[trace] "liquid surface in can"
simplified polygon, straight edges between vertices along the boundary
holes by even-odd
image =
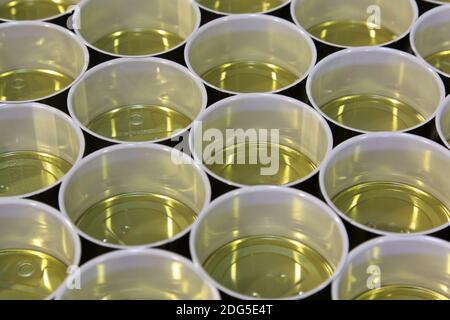
[[[136,29],[119,30],[112,33],[108,34],[94,42],[93,46],[101,50],[118,55],[132,56],[149,55],[160,53],[166,51],[175,47],[184,41],[184,38],[177,34],[167,30],[135,28]]]
[[[110,197],[95,204],[86,210],[76,222],[77,227],[90,236],[105,243],[127,246],[135,246],[148,244],[169,239],[188,228],[197,219],[197,213],[187,205],[177,200],[167,196],[153,193],[127,193]]]
[[[173,135],[178,131],[186,128],[192,123],[191,119],[175,109],[169,107],[154,105],[133,105],[131,106],[125,106],[116,108],[101,114],[94,118],[86,127],[92,131],[103,137],[121,141],[130,141],[137,142],[157,140],[167,138]]]
[[[62,178],[71,168],[72,164],[61,158],[50,154],[38,152],[26,151],[19,151],[0,154],[0,197],[21,195],[34,192],[52,185]]]
[[[449,300],[450,298],[436,291],[421,287],[404,285],[386,285],[376,289],[373,289],[363,293],[355,298],[355,300]]]
[[[450,75],[450,49],[446,50],[445,50],[437,52],[425,58],[426,61],[433,66],[438,69],[444,72],[445,73]]]
[[[1,272],[0,281],[0,300],[38,300],[45,299],[57,289],[63,282],[67,274],[67,265],[51,255],[38,251],[26,249],[2,249],[0,252],[0,268]]]
[[[210,171],[227,180],[236,183],[244,185],[284,185],[301,179],[307,176],[317,169],[319,166],[303,153],[296,150],[290,147],[268,143],[251,143],[247,142],[229,146],[217,152],[212,151],[211,154],[204,153],[203,157],[205,165]]]
[[[376,181],[359,184],[345,190],[335,196],[332,200],[336,207],[351,219],[359,223],[375,229],[388,232],[405,233],[423,232],[443,225],[450,221],[450,211],[439,199],[427,192],[416,187],[401,183]]]
[[[280,66],[274,64],[254,61],[239,61],[226,63],[219,65],[207,71],[201,76],[207,83],[220,89],[238,93],[247,93],[268,92],[277,91],[289,86],[298,80],[300,76]]]
[[[288,1],[284,0],[226,0],[197,0],[198,3],[212,10],[224,13],[236,14],[243,13],[254,13],[265,12],[276,8],[282,5]]]
[[[224,245],[213,252],[202,265],[212,278],[225,287],[238,293],[257,298],[283,298],[301,295],[317,287],[332,276],[334,268],[321,254],[311,247],[298,241],[278,236],[254,236],[237,239]]]
[[[66,12],[70,6],[74,5],[74,1],[60,0],[13,0],[9,1],[3,1],[0,7],[0,18],[10,20],[39,20],[49,18]]]
[[[374,46],[383,44],[395,40],[398,35],[384,26],[378,27],[363,21],[327,21],[308,28],[308,32],[315,37],[323,41],[333,44],[350,47],[359,46]]]
[[[399,131],[408,129],[417,126],[427,120],[413,107],[397,99],[378,95],[348,95],[333,100],[320,107],[321,111],[333,120],[342,125],[355,129],[365,131]]]
[[[0,73],[0,101],[24,101],[40,99],[50,95],[52,95],[65,89],[74,81],[74,78],[54,70],[46,69],[16,69]]]

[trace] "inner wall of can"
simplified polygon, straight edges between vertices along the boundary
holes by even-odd
[[[350,253],[348,264],[341,274],[340,278],[332,285],[337,285],[337,299],[346,300],[351,300],[363,293],[367,291],[368,271],[372,267],[376,266],[381,272],[382,283],[387,284],[405,284],[403,285],[422,287],[439,292],[444,295],[448,295],[448,290],[447,285],[448,281],[446,267],[448,264],[448,243],[428,237],[420,237],[408,239],[390,238],[383,237],[368,242]]]
[[[323,169],[321,183],[323,182],[323,189],[331,199],[344,190],[361,183],[379,181],[384,181],[402,183],[412,186],[416,186],[440,199],[446,207],[450,207],[450,199],[447,194],[450,189],[450,181],[442,172],[450,172],[450,164],[446,150],[436,144],[412,135],[402,134],[371,134],[361,137],[353,138],[352,142],[347,142],[337,151],[330,155],[329,161]]]
[[[200,18],[198,9],[193,1],[187,0],[128,0],[125,6],[123,0],[92,0],[83,2],[76,14],[76,28],[79,33],[88,43],[92,45],[102,38],[115,32],[126,30],[138,29],[156,29],[177,34],[181,38],[186,39],[195,31],[199,24]]]
[[[30,104],[4,105],[0,106],[0,154],[9,152],[20,151],[30,151],[41,152],[56,156],[65,160],[73,165],[77,162],[83,152],[83,144],[81,133],[75,130],[75,125],[63,114],[57,110],[41,104],[32,103]]]
[[[201,76],[208,71],[218,66],[233,62],[246,62],[251,61],[269,63],[279,66],[297,75],[299,79],[304,76],[315,61],[315,48],[300,31],[293,28],[286,22],[265,16],[249,15],[238,16],[223,18],[206,25],[197,33],[188,46],[186,57],[194,72]]]
[[[249,236],[280,236],[299,241],[317,250],[331,264],[337,268],[345,252],[346,236],[339,227],[331,210],[310,200],[308,196],[299,196],[295,190],[276,187],[272,188],[257,187],[240,193],[236,192],[219,202],[212,203],[202,217],[192,234],[192,247],[198,260],[202,264],[216,250],[222,246],[234,240]]]
[[[396,1],[386,0],[380,0],[375,2],[372,0],[352,0],[340,1],[338,6],[335,0],[294,0],[292,6],[293,17],[300,26],[307,30],[319,24],[329,21],[346,21],[367,22],[369,16],[368,9],[376,6],[381,14],[381,26],[387,28],[398,36],[406,33],[411,27],[417,16],[417,12],[414,10],[413,1],[409,0],[400,0]]]
[[[212,129],[221,131],[226,138],[226,130],[241,129],[245,130],[252,129],[260,129],[275,130],[279,130],[279,139],[280,145],[286,146],[303,153],[305,155],[317,165],[321,163],[331,148],[333,143],[326,122],[314,111],[308,106],[298,101],[286,98],[282,96],[262,94],[245,95],[238,98],[232,98],[216,104],[211,111],[204,115],[201,119],[202,128],[203,132]],[[225,140],[225,148],[235,143],[234,139],[231,141]],[[201,155],[197,154],[198,158],[202,159]]]
[[[154,296],[168,297],[172,295],[178,298],[189,299],[202,299],[207,300],[216,298],[216,293],[206,281],[200,277],[193,265],[177,255],[159,250],[145,250],[140,251],[120,251],[104,255],[96,259],[97,263],[84,265],[81,270],[81,277],[80,290],[66,290],[59,298],[64,300],[91,299],[96,300],[125,291],[130,288],[141,288],[142,292],[147,288],[154,288]],[[91,283],[97,283],[102,286],[102,290],[94,290]],[[139,289],[130,294],[140,295]],[[142,279],[145,279],[145,286],[142,286]]]
[[[196,80],[185,70],[171,62],[154,58],[148,58],[143,60],[127,59],[117,60],[112,63],[108,62],[87,73],[85,77],[71,90],[68,103],[69,109],[82,125],[86,127],[98,116],[112,110],[122,107],[136,105],[153,105],[167,107],[179,112],[193,121],[206,105],[206,101],[201,82]]]
[[[437,125],[440,136],[440,137],[446,146],[450,148],[450,98],[447,98],[443,103],[439,112],[439,114],[437,118]]]
[[[35,1],[22,1],[0,0],[0,20],[13,21],[38,20],[48,20],[59,17],[64,14],[73,6],[78,4],[81,0],[51,0],[43,1],[39,0]]]
[[[342,53],[337,53],[330,56],[315,68],[309,80],[310,98],[318,108],[338,98],[347,96],[365,94],[382,96],[397,99],[413,107],[428,121],[433,117],[440,103],[444,97],[443,84],[437,75],[432,72],[420,61],[411,56],[405,56],[402,52],[388,49],[355,49]]]
[[[420,56],[425,59],[432,55],[445,50],[450,50],[450,44],[448,39],[448,35],[450,28],[450,7],[446,6],[441,6],[441,7],[434,9],[423,16],[414,28],[414,32],[412,34],[412,43]],[[450,77],[450,73],[446,76]]]
[[[175,199],[185,204],[198,213],[209,200],[207,196],[208,188],[199,170],[193,165],[193,161],[180,164],[173,163],[171,148],[141,147],[135,147],[114,148],[106,152],[100,152],[94,157],[89,160],[82,162],[75,169],[73,175],[68,178],[65,187],[61,189],[65,210],[72,221],[77,221],[80,216],[89,208],[100,201],[110,197],[122,194],[139,192],[154,193]]]
[[[0,62],[0,73],[4,73],[16,70],[29,69],[44,69],[63,74],[75,80],[85,70],[88,58],[85,49],[76,38],[68,31],[54,25],[37,22],[25,22],[21,23],[5,23],[0,26],[0,55],[2,58]],[[7,97],[1,96],[0,101],[13,102],[20,102],[18,101],[7,101]],[[18,86],[19,91],[28,89]],[[66,87],[61,87],[59,91],[66,89]],[[38,96],[36,100],[44,98]]]
[[[63,223],[62,219],[48,212],[52,208],[46,208],[42,205],[34,205],[30,202],[23,200],[14,202],[8,201],[0,204],[0,249],[24,249],[35,250],[46,253],[62,261],[67,265],[71,265],[78,262],[77,260],[80,254],[80,248],[74,239],[77,239],[76,232],[70,228],[68,224]]]

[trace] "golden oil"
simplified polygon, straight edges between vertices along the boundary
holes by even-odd
[[[265,12],[271,10],[280,6],[286,2],[286,0],[227,0],[197,0],[198,3],[208,8],[219,12],[226,13],[234,14],[245,13],[254,13]]]
[[[74,80],[72,77],[56,71],[48,69],[38,69],[19,69],[11,70],[6,72],[0,73],[0,101],[23,101],[40,99],[58,92],[68,87]]]
[[[0,5],[0,18],[10,20],[39,20],[49,18],[66,12],[70,6],[74,5],[74,1],[60,0],[12,0],[4,2]]]
[[[190,226],[197,219],[197,213],[188,206],[181,202],[170,197],[153,193],[126,193],[107,198],[95,204],[85,211],[76,222],[77,227],[90,236],[105,243],[127,246],[136,246],[166,240],[175,236]]]
[[[397,34],[385,27],[381,26],[379,29],[365,21],[327,21],[308,28],[308,32],[319,39],[333,44],[350,47],[357,46],[374,46],[383,44],[394,40],[397,38]]]
[[[47,298],[52,293],[63,283],[67,273],[67,265],[56,258],[43,252],[27,249],[2,249],[0,252],[0,268],[1,272],[0,281],[0,300],[39,300]]]
[[[52,185],[62,178],[71,168],[72,164],[61,158],[53,155],[40,152],[28,151],[18,151],[0,154],[0,197],[21,195],[34,192]]]
[[[166,30],[141,28],[133,28],[135,29],[119,30],[100,38],[92,44],[97,48],[107,52],[119,55],[135,56],[144,55],[149,55],[163,52],[175,47],[184,41],[184,38],[177,34]]]
[[[201,77],[208,83],[220,89],[240,93],[251,93],[276,91],[286,87],[292,84],[298,80],[300,76],[280,66],[274,64],[255,61],[238,61],[236,62],[231,62],[219,65],[205,72]]]
[[[275,236],[252,236],[235,240],[222,246],[212,253],[203,264],[204,268],[212,278],[225,287],[238,293],[257,298],[280,298],[300,295],[315,288],[332,276],[334,268],[322,255],[313,248],[303,243],[287,238]]]
[[[403,233],[408,233],[421,232],[438,227],[450,221],[450,211],[439,199],[427,192],[418,188],[402,183],[377,181],[373,182],[367,182],[356,185],[343,191],[334,197],[332,201],[339,210],[353,220],[368,227],[388,232]]]
[[[417,126],[427,120],[413,107],[397,99],[378,95],[348,95],[333,100],[319,107],[326,115],[341,125],[355,129],[365,131],[399,131],[408,129]]]
[[[234,144],[220,151],[220,159],[223,159],[222,163],[215,163],[216,154],[206,155],[204,160],[207,168],[219,176],[227,180],[244,185],[284,185],[302,179],[317,169],[318,165],[303,153],[290,147],[276,144],[266,143],[247,143],[241,144]],[[267,164],[260,163],[260,155],[274,155],[275,147],[278,152],[278,158],[270,157],[273,161],[277,161],[279,165],[274,167],[275,163]],[[272,167],[278,169],[274,174],[268,175],[262,174],[262,169]]]
[[[426,61],[433,66],[438,69],[448,74],[450,74],[450,48],[449,50],[445,50],[437,52],[425,58]]]
[[[93,119],[87,126],[92,131],[104,137],[121,141],[142,142],[168,138],[173,135],[178,131],[186,128],[191,124],[193,120],[173,108],[155,105],[133,105],[127,106],[119,107],[101,114]]]
[[[442,294],[432,290],[425,288],[415,286],[397,285],[386,285],[379,288],[370,290],[362,294],[355,298],[355,300],[449,300],[450,298]]]

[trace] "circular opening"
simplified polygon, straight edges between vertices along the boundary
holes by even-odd
[[[432,71],[425,63],[413,56],[397,50],[385,48],[354,48],[341,51],[328,56],[316,65],[307,81],[307,92],[309,99],[313,105],[322,115],[335,124],[348,130],[363,133],[382,131],[390,131],[403,132],[415,129],[430,121],[435,116],[438,106],[445,96],[445,87],[438,74]]]
[[[262,13],[269,13],[277,10],[285,6],[292,1],[288,0],[248,0],[244,1],[240,0],[222,0],[218,1],[214,0],[196,0],[197,4],[203,9],[217,14],[224,15],[239,14]]]
[[[315,175],[319,170],[322,162],[333,146],[333,140],[331,131],[327,123],[321,116],[308,106],[299,101],[281,95],[263,94],[246,94],[225,99],[208,108],[195,124],[190,135],[190,149],[193,150],[194,158],[212,176],[220,181],[239,187],[254,185],[278,185],[291,186],[305,181]]]
[[[342,222],[323,202],[303,192],[289,188],[260,186],[240,189],[224,195],[215,200],[201,214],[199,221],[194,225],[190,238],[190,250],[194,263],[200,266],[203,272],[220,290],[233,297],[240,299],[303,299],[325,288],[342,269],[348,251],[348,238]]]
[[[174,241],[187,234],[201,211],[210,201],[211,191],[207,176],[189,156],[177,150],[159,145],[128,144],[109,147],[96,152],[83,159],[68,176],[61,186],[59,197],[59,204],[62,212],[67,215],[83,237],[98,245],[116,249],[123,249],[135,247],[157,247]]]
[[[82,281],[80,290],[69,290],[65,288],[57,293],[56,298],[62,300],[104,300],[130,299],[199,300],[220,299],[219,293],[197,269],[189,260],[176,254],[161,250],[152,249],[150,250],[125,250],[117,251],[100,256],[86,263],[80,268],[80,272]],[[76,278],[73,276],[66,281],[70,283]],[[142,283],[142,279],[146,279],[144,286]]]
[[[202,110],[206,109],[207,99],[206,90],[202,82],[182,66],[167,60],[154,58],[144,59],[118,59],[99,65],[88,71],[82,79],[69,91],[68,104],[69,112],[85,131],[98,138],[115,143],[144,142],[158,142],[171,139],[182,134],[188,130]]]
[[[63,283],[68,274],[68,269],[79,264],[81,253],[81,245],[79,237],[68,221],[56,210],[46,205],[30,200],[16,200],[2,200],[0,206],[0,230],[1,234],[0,245],[0,262],[2,266],[2,275],[0,282],[3,288],[0,294],[1,299],[33,300],[40,299],[52,299],[57,289],[63,287]],[[27,290],[20,290],[26,285]]]
[[[83,135],[79,127],[75,125],[71,118],[62,112],[49,106],[36,103],[28,104],[0,105],[0,161],[2,168],[0,172],[0,199],[12,197],[30,197],[46,191],[59,184],[71,170],[74,165],[79,162],[84,153],[85,144]]]
[[[42,21],[55,19],[73,11],[74,7],[79,3],[79,0],[0,0],[0,20],[5,21],[24,21],[37,20]]]
[[[206,84],[215,89],[230,94],[264,92],[279,92],[300,83],[307,75],[316,61],[316,50],[313,42],[308,35],[293,24],[284,20],[270,16],[262,15],[235,15],[217,19],[201,27],[197,33],[188,42],[185,49],[185,60],[190,70],[200,76]]]
[[[120,57],[137,57],[157,55],[171,51],[183,45],[198,28],[200,24],[200,10],[193,0],[129,0],[125,7],[122,0],[82,0],[74,15],[74,31],[83,38],[89,46],[98,51],[108,55]]]
[[[324,162],[319,178],[321,191],[327,202],[341,217],[357,227],[366,231],[382,235],[391,235],[408,236],[433,233],[450,226],[450,200],[447,195],[450,186],[448,180],[441,173],[450,170],[450,154],[447,149],[427,139],[405,133],[372,133],[353,138],[341,144],[332,151]]]
[[[78,37],[66,29],[49,23],[37,22],[8,22],[0,25],[0,31],[3,35],[0,41],[0,56],[4,57],[0,69],[0,102],[15,103],[28,102],[50,98],[65,90],[78,80],[88,67],[89,58],[87,49]]]
[[[387,45],[399,40],[408,34],[414,22],[418,16],[418,8],[415,0],[404,0],[394,1],[385,0],[377,1],[375,5],[372,0],[348,0],[340,1],[338,9],[334,0],[293,0],[291,7],[291,13],[295,23],[307,31],[316,40],[328,45],[343,48],[354,47]]]
[[[442,103],[437,114],[436,119],[436,125],[439,136],[446,147],[450,149],[450,97],[449,95]]]
[[[445,77],[450,78],[450,45],[448,31],[450,28],[450,6],[439,6],[427,12],[420,17],[415,24],[410,36],[411,46],[415,54],[419,57],[435,70]]]

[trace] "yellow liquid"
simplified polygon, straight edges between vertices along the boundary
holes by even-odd
[[[396,39],[397,35],[393,32],[385,27],[381,27],[381,29],[374,29],[371,25],[366,22],[358,21],[328,21],[314,26],[308,29],[309,33],[317,38],[330,43],[338,45],[351,47],[356,46],[374,46],[384,44]]]
[[[92,131],[104,137],[121,141],[132,141],[136,142],[157,140],[159,139],[168,138],[173,135],[178,131],[188,127],[193,122],[190,118],[175,110],[167,107],[152,105],[134,105],[128,106],[120,107],[101,114],[92,120],[87,126]]]
[[[215,159],[215,154],[210,155],[212,159],[206,158],[205,165],[213,172],[226,180],[245,185],[282,185],[290,183],[303,178],[318,168],[318,166],[304,154],[287,146],[268,144],[244,143],[246,144],[235,144],[221,151],[222,164],[212,163],[214,164],[207,164]],[[261,169],[270,167],[270,164],[262,164],[259,160],[259,154],[272,155],[275,148],[278,148],[279,155],[278,159],[273,160],[278,161],[279,165],[278,170],[274,175],[261,175]],[[250,154],[256,155],[256,161],[251,162]],[[239,161],[239,156],[245,153],[244,161]]]
[[[74,80],[72,77],[49,69],[18,69],[0,73],[0,101],[15,101],[36,100],[56,93],[68,87]]]
[[[178,45],[184,41],[184,38],[174,33],[165,30],[134,28],[136,29],[120,30],[105,36],[96,41],[93,45],[97,48],[107,52],[119,55],[135,56],[144,55],[149,55],[164,52]]]
[[[224,13],[252,13],[265,12],[271,10],[280,6],[286,2],[286,0],[197,0],[197,2],[206,7],[213,10]]]
[[[300,295],[315,288],[331,277],[335,268],[320,254],[312,248],[300,242],[286,238],[269,236],[255,236],[238,239],[226,244],[213,252],[203,264],[204,268],[212,278],[227,288],[239,293],[257,298],[282,298]]]
[[[72,164],[60,158],[53,155],[37,152],[21,151],[19,152],[12,152],[0,154],[0,197],[21,195],[34,192],[52,185],[62,178],[71,168]]]
[[[268,92],[279,90],[292,84],[298,80],[300,76],[295,74],[288,70],[274,64],[251,61],[244,61],[240,62],[231,62],[217,66],[206,72],[201,76],[206,82],[220,89],[240,93],[245,93]]]
[[[383,286],[377,289],[370,290],[366,292],[355,298],[355,300],[449,300],[449,298],[437,292],[424,288],[412,286],[398,285],[386,285],[388,286]]]
[[[0,5],[0,19],[17,20],[37,20],[49,18],[66,12],[70,6],[74,5],[74,1],[58,0],[14,0],[10,1],[7,1]]]
[[[375,95],[351,95],[338,98],[322,106],[321,109],[325,114],[338,123],[354,129],[366,131],[396,131],[408,129],[425,122],[425,118],[411,106],[393,98]]]
[[[63,282],[67,274],[67,265],[54,257],[38,251],[22,249],[8,249],[4,250],[0,250],[0,300],[36,300],[45,299],[57,289]]]
[[[372,228],[388,232],[405,233],[421,232],[438,227],[450,221],[450,211],[444,204],[432,195],[415,187],[404,184],[389,182],[370,182],[360,184],[345,190],[333,198],[333,202],[339,210],[355,221]]]
[[[436,53],[425,58],[425,60],[436,68],[448,74],[450,74],[450,50],[445,50]]]
[[[76,223],[79,229],[92,237],[105,243],[133,246],[147,244],[168,239],[173,237],[187,228],[195,221],[198,214],[186,205],[172,198],[166,196],[150,193],[127,193],[108,198],[94,205],[84,212]]]

